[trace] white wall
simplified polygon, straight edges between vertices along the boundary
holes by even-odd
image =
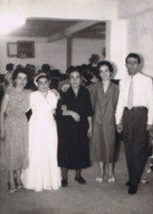
[[[49,60],[46,58],[48,55],[48,53],[46,54],[45,44],[47,44],[45,38],[39,38],[17,37],[1,37],[0,44],[0,73],[5,73],[5,65],[10,62],[16,64],[14,65],[20,64],[24,66],[28,63],[36,65],[36,69],[39,69],[39,66],[43,63],[47,62]],[[22,41],[34,41],[35,43],[35,58],[29,58],[31,59],[25,58],[27,59],[22,59],[15,57],[8,57],[7,54],[7,42],[16,42],[21,40]]]
[[[116,0],[62,0],[10,0],[0,0],[0,12],[8,12],[8,13],[12,12],[24,15],[27,17],[50,17],[54,18],[73,19],[87,19],[94,20],[92,19],[103,20],[109,20],[117,17],[117,11],[116,6],[117,8]]]
[[[129,20],[128,35],[128,52],[136,52],[140,54],[141,54],[144,59],[144,67],[143,72],[152,77],[153,77],[153,26],[153,10],[146,12],[138,16],[130,18]]]
[[[10,62],[16,64],[14,65],[20,64],[24,66],[28,63],[33,64],[35,65],[37,70],[40,69],[42,64],[46,63],[50,65],[52,69],[57,68],[55,69],[59,69],[63,74],[66,70],[66,39],[59,40],[51,43],[47,43],[45,38],[25,38],[17,37],[19,38],[13,37],[1,37],[0,44],[0,73],[4,73],[6,72],[5,68],[6,64]],[[79,65],[88,63],[88,61],[91,55],[95,53],[101,55],[101,51],[104,46],[104,40],[78,39],[74,39],[72,43],[72,65]],[[7,54],[7,42],[15,42],[19,40],[22,40],[35,41],[35,58],[20,59],[16,57],[8,57]]]
[[[73,39],[72,46],[72,65],[76,65],[87,64],[89,63],[89,58],[90,58],[92,54],[98,54],[101,58],[102,56],[102,48],[105,47],[105,41],[101,39],[102,40],[98,39]]]
[[[24,66],[28,63],[33,64],[35,65],[37,70],[40,69],[42,64],[46,63],[50,65],[52,69],[56,68],[62,70],[62,71],[66,69],[66,41],[64,40],[60,40],[56,42],[52,43],[47,43],[47,39],[45,38],[38,38],[34,37],[32,38],[24,37],[26,38],[20,37],[1,37],[0,44],[0,73],[4,73],[6,72],[5,68],[6,64],[10,62],[16,64],[14,65],[20,64]],[[7,54],[7,42],[12,42],[21,41],[34,41],[35,43],[35,58],[30,58],[22,59],[15,57],[8,57]]]
[[[151,0],[127,0],[129,1],[123,0],[118,0],[118,14],[119,18],[123,19],[124,18],[129,18],[136,15],[143,13],[144,11],[151,10],[153,7],[153,1]]]
[[[127,54],[131,52],[134,52],[139,54],[143,57],[144,61],[143,73],[152,77],[153,77],[153,1],[151,0],[134,0],[136,1],[130,0],[126,1],[120,0],[119,9],[119,17],[127,21],[128,25],[127,26]]]
[[[106,23],[106,59],[111,60],[114,65],[115,70],[114,77],[112,78],[119,79],[123,78],[126,74],[125,62],[125,58],[127,53],[127,21],[125,20],[115,21],[117,20],[113,20]]]

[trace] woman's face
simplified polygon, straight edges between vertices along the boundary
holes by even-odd
[[[23,88],[21,89],[25,88],[25,87],[27,83],[27,75],[23,73],[18,73],[17,77],[15,81],[16,83],[16,87]]]
[[[106,81],[110,79],[110,73],[109,69],[107,65],[102,65],[99,70],[99,74],[103,81]]]
[[[38,83],[38,90],[41,92],[47,92],[49,88],[49,82],[47,78],[43,77],[39,79],[37,83]]]
[[[79,88],[79,87],[81,83],[81,77],[79,72],[77,71],[73,71],[75,72],[70,73],[70,78],[69,76],[70,79],[69,80],[72,87],[73,88]]]

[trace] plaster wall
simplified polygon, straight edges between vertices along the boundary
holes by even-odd
[[[153,10],[149,10],[136,16],[134,16],[128,19],[128,32],[127,36],[128,40],[127,48],[128,52],[135,52],[139,53],[142,56],[143,60],[143,67],[144,67],[142,71],[146,74],[152,77],[153,77],[153,27],[152,29],[153,23]]]

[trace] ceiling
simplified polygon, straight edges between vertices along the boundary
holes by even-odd
[[[106,23],[104,22],[89,21],[63,20],[53,19],[39,18],[29,18],[26,20],[26,24],[22,27],[15,30],[9,34],[10,36],[29,37],[45,37],[49,38],[49,42],[51,42],[55,40],[57,40],[70,35],[76,38],[84,38],[101,39],[105,39]]]

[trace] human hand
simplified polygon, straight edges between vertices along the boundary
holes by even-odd
[[[117,127],[117,131],[119,134],[123,131],[123,127],[121,123],[119,124],[117,124],[116,129]]]
[[[70,116],[77,122],[81,121],[80,120],[80,116],[77,112],[71,111],[70,112]]]
[[[60,95],[56,89],[53,89],[51,90],[57,98],[60,98]]]
[[[151,125],[147,124],[146,130],[149,132],[153,131],[153,125]]]
[[[92,127],[90,126],[87,133],[87,137],[90,138],[92,135]]]
[[[63,92],[68,92],[66,91],[70,88],[70,84],[64,84],[61,88],[62,93]]]
[[[66,111],[67,110],[67,106],[66,105],[62,105],[61,107],[62,111]]]

